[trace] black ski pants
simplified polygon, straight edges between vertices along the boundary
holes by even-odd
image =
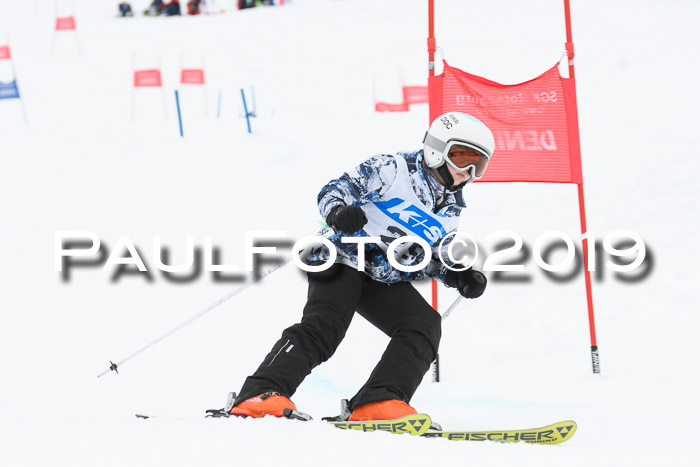
[[[349,266],[335,263],[329,270],[317,273],[308,273],[309,282],[308,297],[301,321],[286,329],[254,374],[247,378],[236,400],[236,404],[267,391],[276,391],[290,398],[311,370],[331,357],[343,339],[356,311],[391,339],[379,362],[364,385],[350,401],[350,409],[366,403],[396,398],[408,403],[437,354],[441,333],[441,317],[409,282],[388,284],[372,280],[369,276]]]

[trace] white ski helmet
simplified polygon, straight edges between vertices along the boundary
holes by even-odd
[[[439,168],[447,162],[447,154],[451,146],[455,144],[461,144],[475,149],[482,153],[489,159],[492,155],[495,148],[495,142],[493,134],[487,126],[475,117],[461,112],[448,112],[437,117],[432,123],[424,139],[424,158],[426,165],[430,168]]]

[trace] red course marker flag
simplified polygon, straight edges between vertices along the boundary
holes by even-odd
[[[0,60],[5,59],[11,59],[11,55],[9,46],[0,46]]]
[[[181,69],[181,84],[205,85],[204,71],[203,69]]]
[[[70,16],[66,17],[57,17],[56,19],[55,30],[58,31],[76,30],[76,24],[74,16]]]
[[[428,86],[403,86],[402,89],[403,99],[403,103],[391,103],[379,102],[375,103],[375,112],[400,112],[409,111],[412,104],[427,103],[429,102]]]
[[[401,112],[410,110],[408,104],[402,103],[398,104],[390,103],[379,102],[375,104],[375,112]]]
[[[477,182],[529,182],[582,183],[582,176],[576,104],[573,79],[561,77],[557,64],[536,78],[523,83],[512,85],[503,85],[449,66],[445,62],[443,74],[429,78],[431,109],[431,119],[450,111],[464,112],[477,118],[493,131],[497,146],[485,176]]]
[[[411,104],[428,103],[428,86],[403,86],[403,94],[404,104],[411,105]]]
[[[461,111],[478,118],[494,132],[496,149],[485,176],[476,182],[531,182],[576,183],[578,190],[581,233],[587,233],[583,187],[574,66],[574,46],[572,36],[569,0],[564,0],[569,78],[562,78],[558,70],[559,63],[541,75],[529,81],[514,85],[503,85],[451,67],[444,61],[444,74],[435,77],[435,63],[436,41],[434,33],[434,0],[428,0],[428,52],[430,123],[441,114],[452,111]],[[590,332],[593,373],[600,374],[600,364],[596,337],[588,253],[588,239],[583,236],[582,247]],[[437,311],[437,282],[432,280],[433,306]],[[434,381],[439,382],[439,361],[436,357],[433,370]]]
[[[159,69],[150,69],[146,70],[140,70],[134,71],[134,87],[162,87],[162,82],[161,73]]]

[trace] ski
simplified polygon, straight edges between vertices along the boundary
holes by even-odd
[[[578,428],[574,421],[565,421],[556,423],[539,428],[512,430],[464,431],[450,431],[444,430],[437,424],[432,422],[431,417],[425,414],[413,414],[391,420],[349,421],[350,412],[347,400],[343,399],[341,403],[341,414],[333,417],[324,417],[322,420],[340,429],[358,430],[367,432],[382,431],[399,434],[407,433],[411,435],[446,439],[456,441],[480,441],[521,442],[540,444],[559,444],[566,441],[572,437]],[[237,395],[231,391],[228,395],[226,404],[224,408],[206,410],[205,418],[239,418],[230,413]],[[283,412],[283,417],[288,419],[304,421],[311,421],[312,417],[306,413],[286,408]],[[187,417],[167,417],[155,415],[136,414],[137,418],[143,419],[156,418],[165,418],[187,420]]]
[[[246,418],[248,417],[232,415],[225,409],[210,409],[206,410],[206,414],[201,418]],[[279,417],[293,420],[308,421],[313,419],[310,415],[299,411],[288,409],[283,409],[284,417]],[[183,417],[163,415],[156,415],[138,413],[134,415],[139,419],[157,419],[186,420],[193,420],[198,419],[201,417]]]
[[[209,409],[203,417],[181,417],[170,415],[153,415],[140,413],[134,414],[138,419],[147,420],[150,418],[157,418],[163,420],[198,420],[208,418],[248,418],[243,416],[232,415],[219,409]],[[278,417],[281,418],[287,418],[291,420],[300,420],[306,422],[313,419],[309,414],[296,410],[284,409],[284,417]]]
[[[480,441],[521,442],[540,444],[559,444],[565,442],[573,436],[577,428],[577,424],[573,421],[564,421],[539,428],[529,429],[484,431],[445,431],[429,430],[422,435],[426,437],[437,437],[444,438],[455,441]]]
[[[176,416],[160,415],[154,415],[142,414],[138,413],[140,414],[135,414],[136,418],[141,419],[147,419],[156,418],[160,419],[181,420],[193,420],[196,418],[192,417],[180,417]]]
[[[457,431],[438,430],[431,427],[437,426],[427,414],[413,414],[392,420],[354,421],[324,420],[339,429],[361,430],[365,432],[382,431],[399,434],[408,433],[414,436],[421,436],[431,438],[443,438],[453,441],[494,441],[507,443],[520,442],[536,444],[559,444],[571,439],[577,430],[577,424],[573,421],[564,421],[538,428],[509,430]],[[135,414],[138,419],[150,419],[195,420],[191,417],[180,417],[157,415]],[[309,415],[301,412],[286,409],[284,418],[308,421],[312,419]],[[234,416],[220,414],[212,415],[213,410],[208,412],[205,418],[239,418]]]
[[[400,434],[407,433],[416,436],[424,435],[430,429],[431,423],[431,418],[425,414],[413,414],[403,417],[390,420],[366,421],[337,421],[329,420],[326,422],[340,429],[362,430],[366,432],[379,431],[383,431]]]

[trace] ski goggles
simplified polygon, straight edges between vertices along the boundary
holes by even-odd
[[[445,161],[458,171],[469,171],[473,179],[478,179],[482,178],[484,174],[490,159],[487,153],[475,146],[459,141],[448,142],[445,151]]]

